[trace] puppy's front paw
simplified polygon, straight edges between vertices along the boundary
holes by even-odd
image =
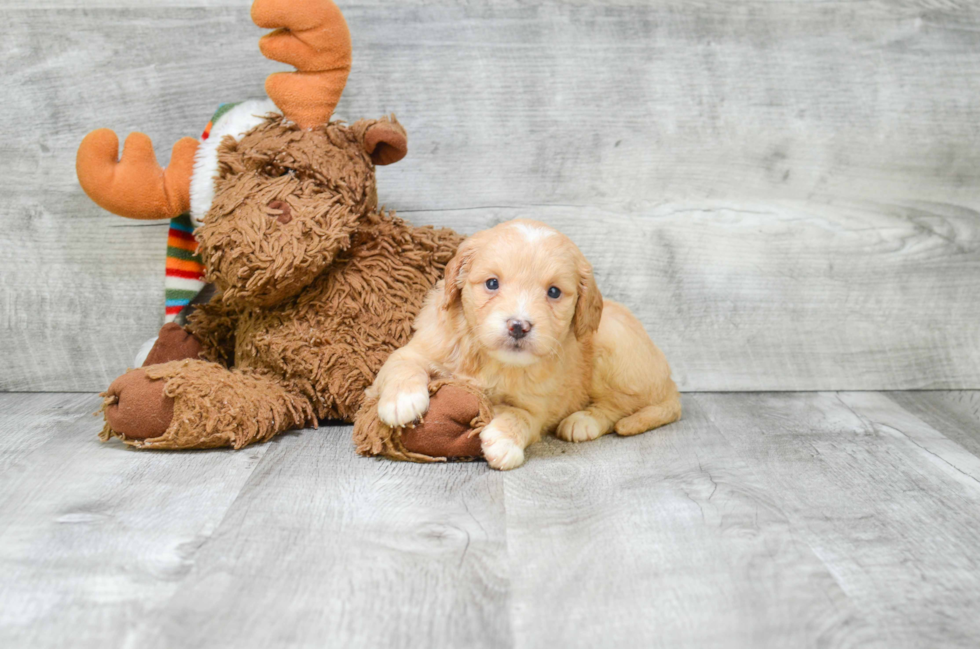
[[[503,430],[492,422],[481,431],[480,435],[482,452],[487,462],[492,468],[500,470],[509,470],[521,466],[524,462],[524,449]]]
[[[417,420],[428,411],[429,403],[429,395],[427,385],[420,388],[405,390],[391,389],[384,392],[378,402],[378,415],[382,422],[391,427],[398,427],[407,425]]]
[[[556,436],[563,440],[576,443],[594,440],[601,436],[603,432],[598,421],[585,411],[579,411],[570,415],[560,422],[556,431]]]

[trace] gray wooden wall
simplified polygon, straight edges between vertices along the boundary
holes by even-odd
[[[394,111],[410,132],[410,157],[379,172],[381,200],[415,222],[450,226],[467,233],[513,217],[534,217],[566,230],[592,259],[605,294],[632,307],[672,362],[677,380],[685,390],[980,388],[980,5],[952,0],[822,1],[709,0],[522,2],[341,0],[354,40],[354,67],[338,114],[353,120]],[[130,363],[135,350],[161,324],[165,225],[127,221],[102,212],[79,189],[73,169],[75,147],[86,132],[98,127],[149,133],[163,163],[178,136],[198,135],[218,103],[262,95],[265,74],[282,67],[261,58],[246,1],[6,0],[0,6],[0,219],[0,390],[101,390]]]

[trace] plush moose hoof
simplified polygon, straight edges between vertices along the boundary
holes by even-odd
[[[477,396],[453,385],[445,385],[430,397],[430,405],[423,422],[412,428],[402,429],[401,442],[408,451],[434,457],[459,458],[474,458],[482,456],[480,436],[470,434],[472,430],[472,422],[480,413],[480,401]]]
[[[183,328],[175,323],[167,323],[160,330],[156,341],[147,356],[143,364],[145,366],[185,359],[197,359],[202,348],[201,343],[192,335]]]
[[[353,437],[358,453],[368,456],[384,456],[391,459],[424,462],[455,460],[470,460],[482,457],[482,452],[479,431],[492,420],[492,406],[487,397],[471,387],[444,380],[429,385],[430,398],[428,410],[421,421],[410,427],[391,428],[383,424],[377,414],[377,397],[367,397],[355,419]]]
[[[134,369],[117,378],[109,387],[105,394],[106,402],[104,413],[106,421],[113,431],[125,439],[142,440],[158,437],[164,434],[170,426],[174,411],[174,399],[164,394],[165,380],[150,380],[142,369]]]

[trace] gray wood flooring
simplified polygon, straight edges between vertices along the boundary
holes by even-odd
[[[357,458],[346,426],[296,432],[241,452],[141,452],[96,440],[98,398],[89,394],[0,394],[0,647],[265,647],[282,645],[344,647],[977,647],[980,635],[980,392],[815,392],[684,394],[685,418],[673,426],[633,438],[610,437],[575,446],[551,439],[531,448],[526,466],[504,475],[482,464],[415,465]]]

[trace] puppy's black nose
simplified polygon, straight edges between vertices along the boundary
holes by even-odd
[[[507,320],[508,331],[510,336],[515,339],[520,339],[526,336],[533,326],[530,322],[524,320],[514,319]]]

